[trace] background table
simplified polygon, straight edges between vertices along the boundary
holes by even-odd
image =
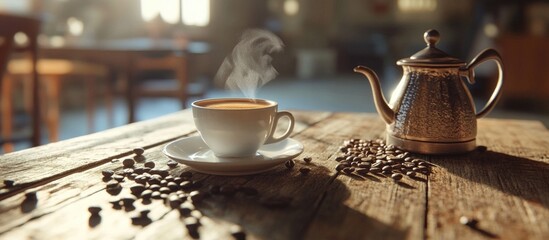
[[[202,239],[230,239],[228,227],[234,224],[242,225],[250,239],[480,239],[486,238],[517,239],[549,239],[549,132],[541,123],[532,121],[479,119],[478,144],[486,146],[489,150],[454,156],[423,156],[435,165],[428,177],[418,181],[405,177],[402,184],[396,184],[390,179],[372,175],[366,177],[344,175],[334,170],[339,147],[343,141],[351,138],[374,139],[383,136],[384,125],[375,114],[366,114],[293,111],[297,121],[293,138],[302,142],[306,149],[296,160],[296,166],[291,171],[282,165],[264,174],[238,177],[222,177],[195,173],[192,179],[203,180],[203,184],[230,184],[257,188],[261,196],[289,196],[293,199],[287,208],[276,209],[264,208],[257,199],[241,196],[209,198],[197,207],[204,214],[199,232]],[[134,155],[130,151],[135,147],[146,147],[145,156],[164,169],[168,160],[160,151],[166,143],[178,138],[196,134],[190,111],[186,110],[171,115],[102,132],[0,156],[0,175],[4,179],[14,179],[17,185],[10,188],[3,187],[0,191],[0,239],[58,239],[62,238],[81,239],[87,238],[104,239],[173,239],[190,238],[177,211],[171,209],[158,200],[144,207],[151,210],[152,223],[144,227],[131,225],[130,217],[136,213],[112,209],[108,202],[112,197],[105,190],[105,184],[101,178],[101,171],[107,169],[121,169],[121,163],[110,160]],[[89,227],[87,208],[92,205],[102,205],[101,221],[96,227]],[[24,195],[27,190],[37,190],[38,200],[36,206],[23,206]],[[461,215],[478,219],[478,228],[474,229],[458,223]],[[307,175],[301,175],[297,169],[305,165],[313,170]],[[181,165],[172,171],[177,174],[187,168]],[[306,164],[302,157],[313,157],[313,162]]]

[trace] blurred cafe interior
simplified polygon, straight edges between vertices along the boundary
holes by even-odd
[[[423,33],[429,29],[438,29],[441,37],[437,47],[452,56],[468,62],[484,48],[494,48],[501,54],[504,64],[504,83],[500,101],[489,117],[538,120],[549,126],[549,2],[532,0],[304,0],[14,0],[0,0],[0,61],[1,67],[0,112],[2,153],[79,136],[172,113],[188,107],[193,100],[212,97],[241,96],[238,91],[230,91],[215,79],[218,69],[247,29],[262,29],[273,33],[284,42],[283,51],[272,54],[272,63],[279,76],[257,89],[256,97],[277,100],[281,109],[357,112],[376,112],[367,78],[353,72],[354,66],[363,65],[371,68],[381,77],[384,94],[388,97],[402,75],[402,68],[395,64],[397,60],[409,57],[425,47]],[[497,67],[491,61],[476,69],[476,84],[468,85],[478,108],[482,107],[490,96],[497,80]]]

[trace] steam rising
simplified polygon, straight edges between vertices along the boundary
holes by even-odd
[[[276,77],[278,73],[275,68],[271,65],[272,60],[271,53],[282,51],[284,45],[280,38],[268,31],[257,29],[252,29],[244,32],[239,43],[234,48],[231,55],[226,57],[219,69],[215,77],[215,81],[225,83],[225,87],[232,90],[240,90],[247,98],[255,98],[256,90],[268,82]]]

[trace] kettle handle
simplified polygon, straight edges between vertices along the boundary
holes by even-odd
[[[490,60],[494,60],[497,65],[498,69],[498,80],[495,88],[490,98],[483,109],[480,112],[476,113],[476,118],[481,118],[488,114],[495,106],[500,96],[501,89],[503,82],[503,63],[501,57],[497,51],[493,49],[486,49],[480,53],[462,70],[467,72],[463,75],[468,79],[469,83],[474,84],[474,70],[477,66],[486,61]]]

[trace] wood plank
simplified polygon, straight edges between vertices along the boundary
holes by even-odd
[[[4,179],[14,180],[16,184],[14,187],[0,189],[0,200],[12,195],[25,189],[39,184],[44,181],[49,181],[108,162],[112,159],[130,155],[133,148],[138,147],[149,148],[172,140],[195,131],[191,111],[183,111],[178,113],[152,120],[132,124],[88,135],[24,150],[0,156],[0,175]]]
[[[6,237],[7,239],[30,238],[51,239],[83,236],[87,238],[101,238],[106,235],[125,238],[134,236],[140,230],[128,223],[128,214],[117,213],[108,207],[109,196],[103,191],[104,185],[101,179],[101,171],[106,169],[121,168],[120,162],[114,163],[108,162],[99,166],[58,179],[36,188],[39,198],[38,205],[31,211],[27,213],[22,212],[21,204],[25,195],[21,193],[0,202],[0,237]],[[298,122],[294,131],[296,134],[310,126],[328,117],[331,113],[298,112],[294,114]],[[97,227],[90,230],[86,223],[88,214],[86,209],[91,204],[99,204],[103,206],[102,215],[110,218],[103,218],[102,223]],[[146,150],[145,156],[150,160],[154,160],[158,166],[165,166],[167,159],[161,152],[163,144]],[[153,219],[161,218],[171,210],[163,206],[153,206]],[[65,223],[68,219],[72,220],[64,225],[65,231],[52,231],[51,222]],[[114,229],[123,229],[129,233],[111,233]],[[195,174],[196,179],[205,178],[208,176],[201,174]],[[80,215],[73,219],[72,215]],[[74,229],[70,231],[66,229]]]
[[[429,179],[429,194],[427,227],[428,237],[435,239],[488,239],[492,238],[513,239],[549,239],[549,159],[547,149],[549,145],[549,132],[541,125],[536,122],[508,120],[484,119],[479,121],[478,144],[487,146],[488,152],[476,152],[459,156],[432,157],[431,160],[441,167],[435,168]],[[478,226],[473,228],[462,225],[458,222],[461,216],[478,219]]]
[[[306,235],[306,239],[419,239],[424,238],[424,225],[426,194],[426,184],[422,181],[413,180],[407,177],[402,179],[402,184],[395,184],[392,179],[370,174],[366,177],[354,175],[339,174],[326,192],[318,211]],[[351,138],[358,138],[367,140],[384,138],[384,124],[377,115],[352,115],[338,114],[345,122],[339,121],[339,125],[331,126],[331,128],[340,128],[333,134],[326,134],[322,132],[315,133],[315,138],[328,139],[332,142],[329,149],[332,153],[338,153],[330,157],[324,165],[333,170],[337,162],[333,160],[339,155],[338,148],[342,142]]]

